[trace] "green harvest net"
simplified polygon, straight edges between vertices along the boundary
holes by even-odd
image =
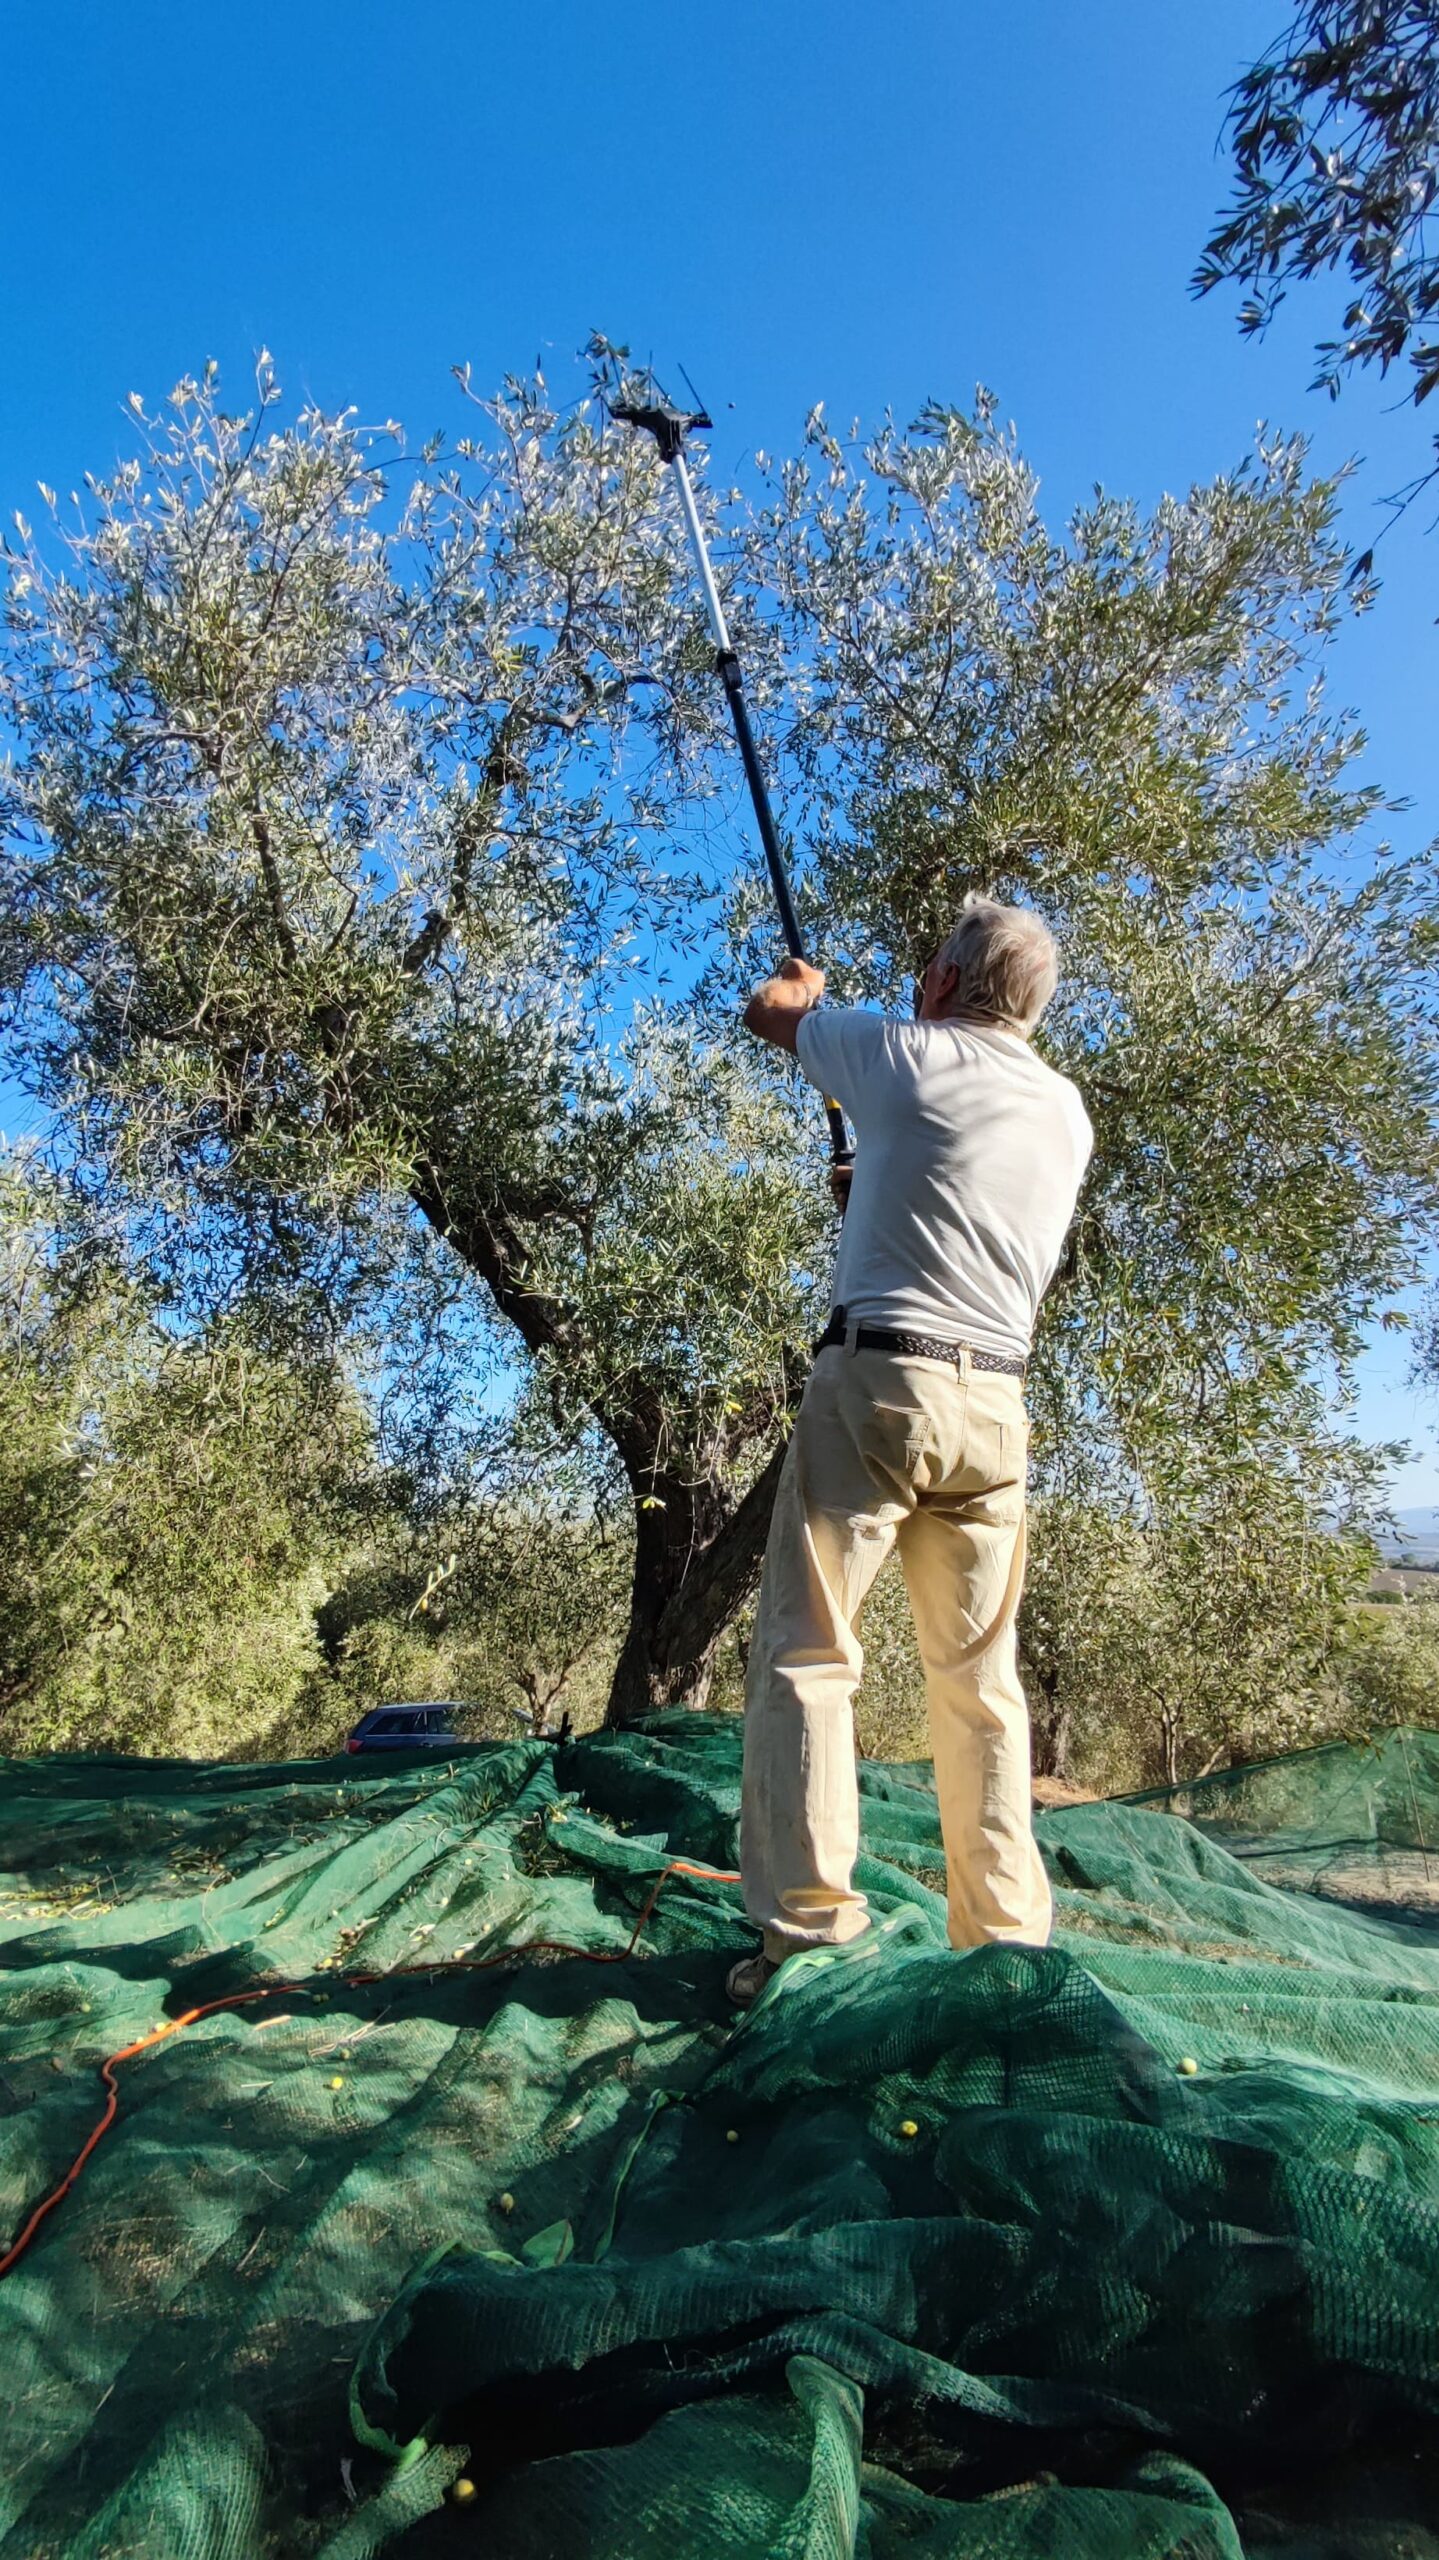
[[[751,1941],[733,1884],[670,1874],[634,1953],[623,1952],[667,1859],[733,1866],[741,1738],[736,1722],[674,1715],[628,1737],[261,1768],[69,1758],[8,1764],[1,1827],[0,2253],[69,2167],[104,2101],[98,2062],[170,2017],[265,1983],[265,1998],[207,2016],[117,2067],[118,2119],[0,2286],[0,2560],[205,2560],[481,2553],[489,2560],[1019,2560],[1439,2557],[1439,1933],[1426,1901],[1439,1817],[1439,1736],[1411,1731],[1204,1783],[1173,1802],[1078,1805],[1040,1822],[1059,1907],[1053,1949],[947,1952],[934,1800],[924,1767],[864,1767],[865,1884],[878,1926],[856,1949],[791,1966],[745,2018],[725,2009],[722,1972]]]

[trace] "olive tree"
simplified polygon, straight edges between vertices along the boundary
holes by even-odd
[[[832,1249],[821,1143],[790,1072],[737,1037],[736,985],[774,946],[765,902],[730,833],[731,760],[666,475],[585,400],[561,410],[541,383],[507,385],[452,455],[312,412],[281,428],[268,375],[250,417],[228,416],[212,378],[179,386],[166,421],[136,417],[138,453],[45,536],[12,544],[2,715],[17,747],[5,776],[0,958],[16,1066],[51,1110],[73,1193],[183,1312],[262,1305],[271,1323],[384,1322],[402,1261],[440,1297],[462,1276],[521,1358],[546,1431],[601,1448],[631,1507],[634,1579],[610,1713],[703,1697],[720,1634],[755,1583],[779,1455]],[[1101,496],[1062,534],[1046,528],[1026,464],[986,400],[845,446],[817,419],[763,504],[717,503],[720,568],[795,831],[799,886],[842,993],[891,1000],[970,888],[1033,900],[1061,932],[1067,975],[1045,1046],[1084,1086],[1100,1139],[1073,1258],[1044,1325],[1033,1379],[1043,1485],[1082,1462],[1118,1502],[1175,1512],[1258,1438],[1286,1449],[1321,1507],[1360,1463],[1304,1399],[1317,1364],[1346,1362],[1412,1261],[1435,1195],[1426,879],[1368,840],[1379,797],[1348,780],[1356,733],[1327,710],[1316,676],[1325,638],[1356,600],[1333,529],[1333,496],[1290,443],[1148,515]]]
[[[506,1414],[438,1489],[433,1479],[392,1476],[392,1500],[367,1537],[356,1542],[320,1614],[320,1631],[347,1722],[378,1699],[445,1698],[463,1705],[465,1732],[514,1736],[517,1721],[552,1731],[564,1714],[587,1726],[600,1714],[625,1625],[632,1572],[631,1523],[622,1504],[605,1498],[605,1477],[589,1449],[555,1450],[535,1423]]]
[[[1024,1665],[1035,1728],[1037,1768],[1113,1789],[1201,1776],[1211,1769],[1301,1746],[1335,1729],[1354,1600],[1368,1575],[1373,1549],[1317,1520],[1304,1486],[1284,1465],[1254,1460],[1222,1471],[1174,1511],[1149,1517],[1061,1497],[1037,1502],[1024,1619]]]
[[[1387,1609],[1363,1608],[1354,1611],[1339,1672],[1351,1722],[1365,1732],[1398,1723],[1433,1727],[1439,1719],[1439,1609],[1421,1600]]]
[[[293,1739],[303,1726],[305,1694],[322,1667],[315,1612],[372,1496],[370,1434],[357,1398],[326,1358],[278,1357],[242,1323],[222,1321],[183,1336],[161,1320],[131,1276],[70,1268],[52,1194],[13,1158],[0,1171],[0,1736],[7,1751],[57,1746],[238,1752]]]

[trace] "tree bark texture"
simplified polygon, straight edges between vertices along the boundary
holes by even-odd
[[[725,1512],[706,1540],[697,1543],[683,1524],[637,1500],[634,1570],[629,1623],[612,1682],[605,1722],[619,1726],[666,1707],[683,1704],[699,1710],[706,1703],[716,1650],[726,1627],[757,1587],[775,1492],[784,1455],[782,1442],[740,1503]]]

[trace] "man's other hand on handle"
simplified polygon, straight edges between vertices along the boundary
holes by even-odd
[[[777,974],[754,991],[743,1012],[744,1024],[756,1036],[792,1054],[795,1050],[797,1029],[801,1018],[819,1002],[825,986],[824,974],[798,958],[788,957]]]

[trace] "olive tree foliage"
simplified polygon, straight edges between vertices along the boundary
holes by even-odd
[[[357,1401],[328,1363],[276,1358],[239,1323],[219,1323],[183,1338],[160,1322],[131,1277],[68,1266],[52,1194],[13,1157],[0,1168],[0,1748],[111,1747],[140,1750],[254,1751],[292,1738],[322,1663],[314,1612],[372,1494],[368,1433]]]
[[[471,1479],[441,1506],[406,1505],[378,1524],[379,1534],[353,1550],[319,1614],[320,1631],[332,1673],[335,1715],[347,1724],[376,1701],[443,1697],[461,1704],[466,1735],[514,1738],[518,1725],[553,1731],[563,1714],[581,1728],[599,1721],[625,1625],[632,1568],[630,1524],[621,1506],[596,1499],[595,1470],[584,1449],[566,1456],[547,1451],[541,1464],[512,1448],[496,1451],[488,1486]]]
[[[1420,405],[1439,384],[1439,257],[1433,225],[1439,182],[1439,7],[1434,0],[1307,0],[1283,35],[1235,86],[1226,127],[1236,181],[1234,197],[1209,239],[1193,283],[1200,294],[1232,280],[1247,293],[1238,317],[1245,334],[1263,333],[1292,283],[1342,269],[1349,297],[1341,312],[1339,336],[1319,344],[1316,384],[1335,396],[1352,369],[1408,362],[1410,399]]]
[[[1372,1549],[1364,1538],[1340,1535],[1314,1518],[1306,1488],[1285,1467],[1257,1460],[1245,1472],[1231,1468],[1209,1491],[1143,1523],[1136,1515],[1059,1496],[1036,1503],[1024,1624],[1024,1662],[1039,1768],[1111,1791],[1189,1778],[1316,1740],[1344,1721],[1339,1682],[1355,1601],[1371,1567]]]
[[[776,1444],[793,1393],[826,1216],[819,1180],[795,1179],[795,1107],[664,989],[657,948],[684,973],[720,866],[676,851],[706,836],[715,729],[708,658],[656,458],[585,404],[558,416],[540,383],[508,386],[452,457],[309,410],[288,428],[271,423],[279,393],[264,365],[252,413],[228,415],[213,374],[180,384],[161,418],[134,404],[138,453],[37,542],[23,524],[13,546],[0,714],[18,746],[0,789],[7,853],[0,950],[18,1066],[54,1116],[74,1189],[189,1315],[255,1301],[305,1327],[382,1318],[402,1205],[428,1230],[435,1288],[455,1255],[535,1368],[560,1431],[597,1427],[635,1506],[635,1601],[614,1691],[616,1713],[702,1691],[717,1635],[758,1569]]]
[[[23,1157],[0,1158],[0,1748],[78,1747],[251,1756],[264,1751],[336,1747],[360,1714],[387,1698],[459,1697],[473,1732],[514,1733],[512,1706],[534,1719],[564,1708],[594,1722],[623,1625],[630,1547],[624,1513],[597,1503],[590,1453],[556,1451],[536,1424],[522,1449],[494,1414],[437,1450],[430,1430],[421,1471],[406,1463],[408,1433],[385,1427],[385,1394],[362,1399],[352,1373],[317,1343],[266,1344],[255,1309],[180,1334],[158,1317],[137,1280],[77,1250],[63,1203]]]
[[[719,1636],[755,1583],[779,1452],[831,1252],[819,1128],[789,1068],[748,1047],[733,1020],[738,981],[774,951],[765,896],[726,832],[733,767],[670,488],[650,448],[535,383],[508,385],[452,456],[312,412],[281,428],[268,375],[252,415],[228,417],[213,379],[180,385],[166,420],[137,417],[138,457],[13,553],[0,712],[17,745],[2,786],[7,855],[0,937],[14,1057],[53,1115],[73,1189],[187,1312],[262,1305],[271,1324],[383,1323],[398,1270],[443,1297],[459,1272],[522,1354],[546,1432],[600,1447],[630,1506],[634,1582],[610,1712],[704,1695]],[[801,893],[841,994],[891,1001],[972,888],[1034,902],[1062,935],[1066,977],[1043,1046],[1084,1088],[1099,1141],[1072,1257],[1045,1318],[1032,1380],[1041,1486],[1158,1522],[1186,1518],[1272,1457],[1320,1519],[1364,1501],[1367,1460],[1321,1419],[1307,1383],[1325,1362],[1340,1373],[1414,1261],[1436,1200],[1428,873],[1370,840],[1380,799],[1349,778],[1358,735],[1327,709],[1318,679],[1325,639],[1357,601],[1333,528],[1334,496],[1291,442],[1149,514],[1103,496],[1053,533],[1014,439],[987,399],[850,446],[817,418],[757,511],[716,503],[717,558],[794,836]]]
[[[1433,1727],[1439,1720],[1439,1608],[1425,1598],[1386,1609],[1362,1608],[1354,1612],[1339,1670],[1351,1726],[1366,1732],[1397,1723]]]

